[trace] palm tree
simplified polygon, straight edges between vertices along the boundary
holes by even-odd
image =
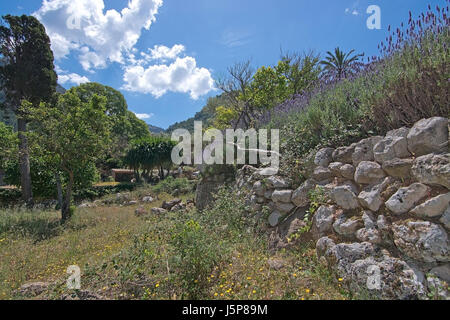
[[[351,74],[355,71],[358,64],[359,58],[365,54],[359,54],[351,56],[355,50],[351,50],[350,52],[346,53],[341,51],[338,46],[335,50],[334,54],[329,51],[327,53],[327,57],[319,63],[324,66],[324,73],[330,78],[340,80],[346,77]]]

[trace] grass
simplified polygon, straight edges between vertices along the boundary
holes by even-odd
[[[348,295],[317,260],[313,244],[308,243],[274,253],[267,249],[267,233],[264,227],[245,215],[241,199],[230,191],[224,190],[219,193],[216,203],[210,210],[200,213],[194,209],[188,212],[170,212],[164,215],[149,215],[139,218],[133,213],[137,206],[121,207],[116,205],[77,209],[74,218],[63,228],[57,222],[60,215],[56,212],[0,212],[0,299],[21,299],[16,290],[24,283],[40,281],[53,283],[49,290],[38,298],[59,299],[64,294],[74,293],[65,288],[66,270],[69,265],[79,265],[82,273],[82,288],[110,299],[333,299],[348,299]],[[274,258],[283,260],[286,266],[279,270],[271,269],[267,261]],[[167,193],[161,193],[156,203],[145,205],[149,209],[171,198]],[[137,198],[149,191],[137,189],[132,195]],[[180,197],[184,200],[192,198],[192,193]]]

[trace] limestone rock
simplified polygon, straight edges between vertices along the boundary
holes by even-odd
[[[264,185],[261,181],[256,181],[253,186],[253,191],[254,191],[256,195],[260,196],[264,196],[266,189]]]
[[[330,180],[333,178],[333,174],[332,174],[331,170],[325,167],[316,167],[313,172],[311,176],[311,178],[317,181],[321,181]]]
[[[322,206],[318,208],[313,217],[312,224],[312,232],[316,238],[320,238],[324,236],[329,233],[332,229],[332,227],[336,210],[333,206]]]
[[[268,219],[270,226],[274,227],[278,225],[280,221],[283,216],[280,212],[276,211],[275,211],[271,213]]]
[[[418,203],[429,193],[430,189],[426,185],[419,183],[415,183],[406,188],[401,188],[385,203],[386,207],[394,214],[398,215],[406,213],[414,207]]]
[[[450,264],[444,264],[446,265],[439,266],[434,268],[430,270],[430,273],[433,274],[448,283],[450,283]]]
[[[363,228],[356,231],[356,237],[359,241],[364,242],[368,242],[374,244],[380,244],[381,242],[381,238],[378,230],[371,228],[372,229],[365,228]]]
[[[341,176],[341,168],[344,164],[340,162],[333,162],[328,165],[328,168],[334,176]]]
[[[151,208],[151,213],[153,214],[160,215],[158,214],[163,214],[167,213],[167,210],[162,208]]]
[[[445,193],[447,194],[442,194],[428,200],[422,204],[415,207],[415,208],[410,212],[420,217],[427,217],[429,218],[441,216],[448,207],[449,209],[450,201],[450,193]]]
[[[150,196],[147,196],[143,197],[141,201],[146,203],[150,203],[154,202],[154,198]]]
[[[169,211],[176,205],[180,204],[182,201],[182,200],[177,198],[170,201],[164,201],[162,205],[162,208]]]
[[[346,147],[341,147],[336,149],[333,153],[332,158],[333,156],[333,161],[337,162],[348,163],[352,163],[352,155],[355,149],[355,147],[353,144],[352,146]]]
[[[291,201],[298,207],[304,207],[308,205],[309,204],[309,200],[308,193],[315,188],[317,182],[311,179],[308,179],[297,189],[292,193],[292,196]]]
[[[291,198],[293,191],[291,190],[275,190],[272,194],[272,200],[275,202],[291,203]]]
[[[333,159],[332,154],[333,156],[334,149],[330,148],[323,148],[318,151],[315,156],[314,163],[316,166],[327,167]]]
[[[349,218],[345,215],[340,215],[336,220],[333,225],[334,230],[340,235],[346,237],[351,237],[355,235],[356,231],[360,229],[363,225],[363,224],[360,218],[355,217],[351,217]]]
[[[272,188],[279,189],[287,188],[289,187],[289,183],[284,179],[278,176],[272,176],[267,178],[266,177],[265,181],[268,188]]]
[[[413,163],[414,158],[403,159],[395,158],[393,159],[384,161],[382,167],[385,172],[389,175],[393,177],[404,179],[410,178],[411,176],[411,170]]]
[[[340,173],[344,178],[352,180],[354,179],[355,168],[354,166],[349,164],[344,164],[346,165],[341,166],[340,171]]]
[[[274,205],[275,209],[284,214],[287,214],[291,212],[295,207],[292,203],[288,202],[290,203],[275,202]]]
[[[407,137],[409,151],[417,157],[431,153],[436,152],[448,151],[448,142],[449,138],[448,125],[449,120],[447,118],[439,117],[435,117],[427,119],[423,119],[417,122],[411,129]]]
[[[440,224],[441,222],[447,230],[450,230],[450,208],[447,208],[447,209],[439,220]]]
[[[355,181],[360,184],[372,184],[377,182],[381,179],[385,177],[386,175],[379,164],[375,162],[363,161],[359,163],[359,164],[355,172]]]
[[[268,200],[271,200],[273,192],[275,191],[273,190],[267,190],[264,194],[264,198]]]
[[[384,162],[391,160],[395,158],[406,158],[412,156],[408,150],[407,136],[410,130],[406,128],[401,128],[394,130],[388,132],[385,138],[384,138],[375,145],[373,150],[374,154],[375,161],[384,164]]]
[[[279,270],[283,268],[286,264],[287,263],[283,260],[279,259],[268,259],[267,264],[268,262],[269,267],[275,270]]]
[[[382,138],[383,137],[376,136],[365,139],[364,139],[354,145],[355,149],[352,155],[352,162],[355,167],[359,165],[360,162],[365,161],[373,161],[374,159],[374,155],[373,151],[374,145],[378,143]]]
[[[438,155],[431,154],[423,156],[416,159],[413,164],[411,171],[413,175],[419,182],[432,185],[440,185],[450,189],[450,153]]]
[[[35,282],[31,283],[27,283],[21,286],[19,290],[19,293],[24,296],[37,296],[41,294],[47,290],[50,285],[49,283],[45,282]]]
[[[359,207],[360,207],[360,205],[358,199],[356,195],[350,187],[346,185],[342,185],[344,186],[339,186],[335,188],[331,191],[331,197],[335,202],[337,205],[344,209],[355,209]]]
[[[426,262],[446,262],[450,261],[450,243],[446,231],[439,225],[426,221],[403,221],[394,223],[392,227],[395,245],[399,250],[409,257],[416,260]]]
[[[136,216],[143,216],[147,214],[148,212],[143,206],[139,206],[141,207],[138,207],[135,211]]]
[[[391,177],[386,177],[381,183],[373,185],[367,187],[358,195],[358,199],[360,203],[363,207],[372,211],[378,211],[381,206],[384,202],[381,195],[389,184],[393,182]]]

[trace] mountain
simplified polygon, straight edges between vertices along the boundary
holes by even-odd
[[[190,132],[194,132],[194,121],[201,121],[203,125],[203,129],[209,127],[214,122],[215,112],[216,108],[220,106],[225,104],[225,97],[222,95],[217,95],[219,96],[209,98],[206,105],[202,109],[202,110],[195,114],[195,116],[184,121],[175,123],[169,127],[165,132],[170,133],[177,129],[186,129]]]
[[[154,134],[160,134],[165,132],[165,130],[159,127],[151,125],[152,124],[147,124],[151,133]]]

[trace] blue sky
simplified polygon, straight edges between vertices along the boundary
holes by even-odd
[[[425,11],[428,4],[444,6],[447,0],[209,0],[17,0],[0,2],[0,14],[35,14],[46,27],[51,39],[60,81],[65,88],[87,81],[99,82],[120,90],[126,98],[130,109],[149,123],[165,128],[174,123],[191,117],[205,105],[207,98],[219,93],[214,87],[213,79],[225,73],[227,67],[235,62],[251,58],[255,67],[276,64],[281,51],[306,51],[312,49],[321,54],[338,46],[345,50],[355,49],[369,56],[378,54],[377,45],[386,37],[388,25],[399,26],[401,22],[407,22],[410,9],[415,17]],[[369,30],[365,23],[369,16],[366,12],[369,5],[378,5],[381,10],[381,30]]]

